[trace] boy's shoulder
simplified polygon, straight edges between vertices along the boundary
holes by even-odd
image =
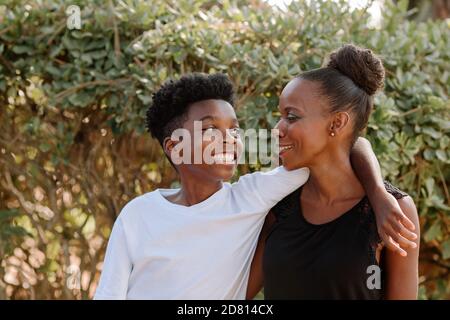
[[[305,167],[300,168],[291,170],[288,170],[282,166],[280,166],[270,169],[264,169],[262,170],[244,174],[239,177],[239,180],[232,184],[233,185],[240,181],[248,180],[252,180],[258,183],[260,178],[265,179],[261,181],[264,182],[267,178],[271,180],[275,178],[280,181],[285,180],[295,184],[304,184],[309,177],[310,172],[309,168]]]
[[[122,208],[118,218],[124,221],[128,220],[132,220],[136,218],[144,213],[148,213],[152,210],[147,210],[158,201],[157,192],[160,192],[157,190],[153,190],[155,191],[148,192],[141,195],[137,196],[125,204],[126,205]]]

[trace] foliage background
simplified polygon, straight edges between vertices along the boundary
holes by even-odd
[[[382,22],[376,27],[368,25],[369,15],[365,9],[351,10],[345,2],[315,1],[294,1],[284,12],[260,1],[225,0],[220,2],[201,0],[161,1],[122,0],[114,1],[9,0],[0,2],[0,199],[0,299],[87,299],[92,297],[98,280],[107,240],[113,223],[124,204],[139,194],[176,184],[176,175],[162,155],[159,145],[145,133],[144,118],[152,93],[163,81],[189,71],[227,72],[238,90],[238,113],[243,127],[250,128],[272,128],[277,121],[277,95],[285,84],[301,71],[319,67],[327,53],[344,43],[352,42],[372,49],[381,55],[387,69],[386,89],[376,100],[376,109],[371,118],[366,137],[370,140],[382,166],[384,175],[411,195],[419,209],[422,231],[420,269],[420,299],[450,299],[450,206],[448,189],[450,153],[449,148],[450,20],[412,20],[407,1],[385,1]],[[72,4],[81,6],[82,30],[67,29],[65,9]],[[239,174],[261,168],[241,166]],[[78,282],[78,274],[82,278],[79,288],[67,285]]]

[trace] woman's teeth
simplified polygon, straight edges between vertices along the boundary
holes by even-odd
[[[234,154],[230,153],[224,153],[222,154],[216,154],[213,156],[215,164],[216,163],[232,163],[236,162],[234,160],[235,157]]]
[[[282,152],[293,148],[293,146],[291,145],[287,146],[280,146],[280,152]]]

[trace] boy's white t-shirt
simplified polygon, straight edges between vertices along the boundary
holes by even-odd
[[[281,167],[268,172],[258,172],[242,176],[235,184],[224,183],[222,188],[201,203],[188,207],[169,202],[164,196],[178,192],[178,189],[159,189],[137,197],[128,203],[122,210],[114,225],[108,244],[99,284],[94,299],[245,299],[250,267],[257,244],[258,237],[268,211],[279,201],[305,183],[309,176],[309,170],[305,168],[289,171]]]

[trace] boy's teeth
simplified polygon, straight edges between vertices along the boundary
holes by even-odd
[[[230,163],[234,162],[234,154],[217,154],[213,156],[215,157],[214,158],[215,162],[224,163]]]

